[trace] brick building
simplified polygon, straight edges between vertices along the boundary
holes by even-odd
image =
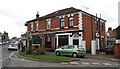
[[[116,29],[111,29],[113,28],[109,27],[107,32],[106,33],[106,40],[107,38],[106,42],[107,40],[107,45],[114,45],[116,42]]]
[[[32,37],[32,46],[40,46],[46,48],[48,50],[54,50],[60,46],[67,45],[82,45],[82,42],[85,41],[86,43],[86,50],[89,51],[91,50],[91,42],[92,40],[96,40],[97,44],[97,46],[96,44],[98,50],[103,50],[106,43],[105,34],[105,24],[106,20],[100,18],[83,11],[82,10],[71,7],[69,8],[68,8],[56,11],[47,15],[41,17],[40,18],[38,13],[36,14],[36,18],[32,20],[27,21],[25,24],[26,27],[27,25],[27,33],[29,33]]]

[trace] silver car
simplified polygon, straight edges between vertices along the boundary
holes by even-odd
[[[18,46],[15,44],[11,44],[8,46],[8,50],[18,50]]]
[[[66,45],[62,47],[55,50],[55,53],[57,56],[64,55],[76,57],[81,56],[79,57],[84,57],[86,52],[85,53],[85,49],[81,46],[77,45]]]

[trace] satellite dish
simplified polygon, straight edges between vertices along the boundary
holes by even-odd
[[[89,7],[83,6],[81,6],[87,10],[89,9]]]

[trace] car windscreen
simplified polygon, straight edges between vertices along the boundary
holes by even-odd
[[[16,45],[15,44],[11,44],[11,46],[16,47]]]
[[[79,49],[84,48],[80,45],[77,45],[78,50]]]

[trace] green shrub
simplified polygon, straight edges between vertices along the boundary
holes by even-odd
[[[42,55],[46,54],[46,50],[43,48],[37,48],[33,51],[33,55]]]

